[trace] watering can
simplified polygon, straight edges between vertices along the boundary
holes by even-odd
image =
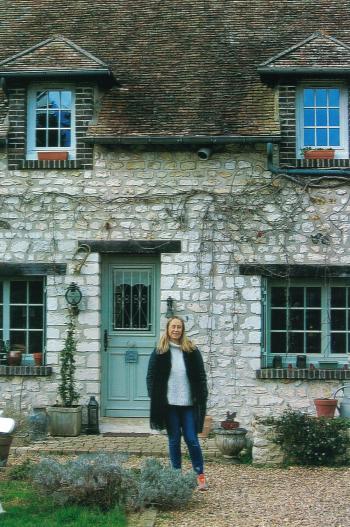
[[[350,383],[346,384],[345,384],[334,392],[333,397],[335,398],[336,394],[342,390],[343,392],[343,396],[339,406],[338,407],[340,417],[350,418]]]

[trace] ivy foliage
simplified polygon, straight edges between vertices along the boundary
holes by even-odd
[[[292,409],[287,409],[280,417],[274,418],[270,422],[273,426],[274,430],[273,441],[279,445],[284,453],[287,462],[302,465],[314,465],[318,466],[339,464],[341,458],[346,452],[347,448],[350,444],[350,440],[347,431],[350,427],[350,420],[338,418],[315,417]]]

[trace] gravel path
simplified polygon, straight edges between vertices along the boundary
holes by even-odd
[[[159,513],[154,527],[350,527],[350,468],[311,468],[292,467],[288,469],[259,468],[243,465],[239,466],[207,463],[206,470],[210,487],[209,492],[196,492],[194,498],[186,510],[168,513]]]

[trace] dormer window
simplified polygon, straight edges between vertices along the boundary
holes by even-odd
[[[27,145],[27,159],[38,159],[41,152],[64,153],[67,155],[67,159],[75,159],[75,151],[74,91],[66,87],[54,87],[34,86],[28,92]]]
[[[348,158],[348,121],[347,102],[348,96],[346,86],[328,85],[305,85],[300,87],[297,93],[297,157],[301,158],[303,157],[301,152],[303,148],[320,149],[331,148],[335,150],[335,158],[341,159]]]

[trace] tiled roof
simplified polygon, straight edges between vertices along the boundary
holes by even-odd
[[[334,38],[318,32],[316,32],[303,41],[272,58],[259,66],[259,71],[272,71],[276,69],[280,71],[298,68],[298,69],[307,68],[309,69],[314,68],[318,70],[326,70],[335,68],[350,69],[350,47]]]
[[[18,0],[7,3],[7,8],[0,11],[0,61],[12,56],[58,34],[67,38],[108,65],[123,87],[110,89],[100,103],[99,119],[90,128],[90,134],[102,137],[131,136],[180,136],[209,135],[258,136],[279,135],[279,128],[274,87],[263,83],[257,67],[287,49],[293,48],[317,31],[322,31],[338,40],[342,45],[320,38],[323,47],[329,49],[328,57],[337,49],[342,64],[347,54],[345,47],[350,45],[349,5],[347,0],[319,0],[313,3],[302,0],[135,0],[98,0],[61,0],[55,7],[51,0]],[[55,54],[46,57],[48,69],[63,62],[58,49],[54,45]],[[301,52],[297,48],[278,60],[301,60]],[[322,64],[322,54],[315,49],[313,65]],[[304,46],[308,49],[319,41],[315,39]],[[74,60],[85,60],[76,55]]]
[[[72,71],[77,72],[82,71],[108,71],[108,66],[103,62],[75,44],[75,43],[63,37],[59,36],[47,39],[0,62],[0,76],[9,73],[31,72],[36,73],[40,72],[61,71]]]

